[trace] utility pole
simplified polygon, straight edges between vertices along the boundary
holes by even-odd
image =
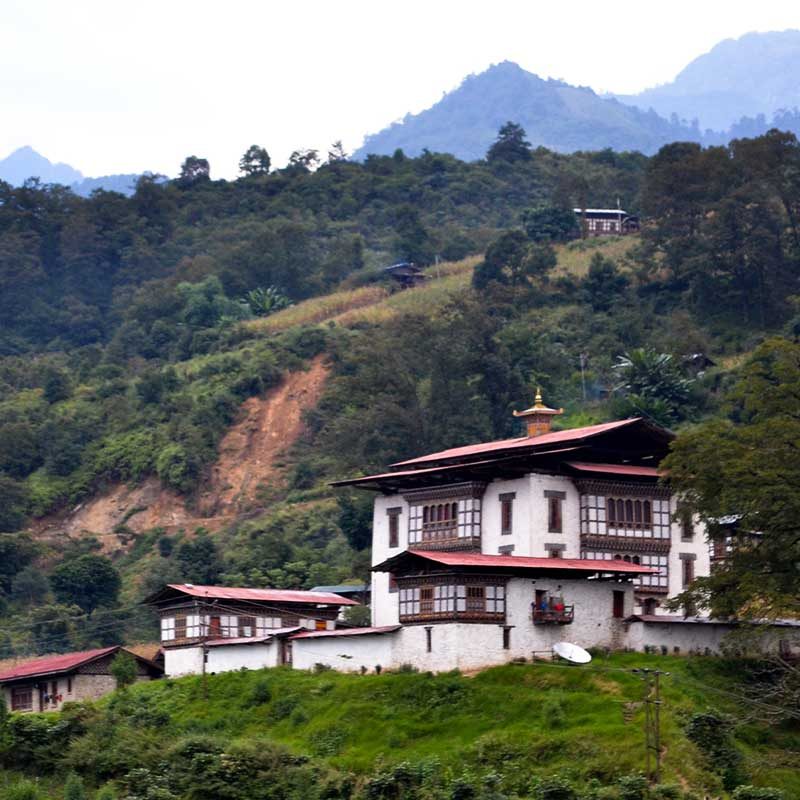
[[[204,622],[204,616],[201,612],[199,602],[195,599],[194,603],[197,616],[201,642],[201,657],[202,661],[201,670],[201,674],[202,692],[204,701],[207,705],[208,699],[207,664],[208,651],[207,639]]]
[[[586,354],[582,352],[579,355],[581,372],[582,392],[583,401],[586,402],[586,391],[585,372]]]
[[[657,669],[642,668],[630,670],[633,673],[641,675],[645,685],[644,697],[645,713],[644,731],[645,735],[646,761],[646,772],[648,779],[651,783],[660,783],[661,773],[661,752],[660,719],[661,695],[660,676],[670,674]],[[654,756],[654,770],[651,770],[651,752]]]

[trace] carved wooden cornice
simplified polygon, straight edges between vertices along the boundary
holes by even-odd
[[[594,534],[581,534],[581,548],[588,549],[621,552],[627,551],[646,552],[657,554],[669,553],[671,546],[670,539],[640,538],[623,537]]]
[[[413,490],[403,493],[403,497],[409,504],[416,505],[431,500],[455,500],[465,498],[482,498],[487,484],[483,482],[462,482],[456,484]]]
[[[584,494],[619,497],[641,497],[663,499],[669,499],[670,491],[668,487],[656,484],[650,484],[604,480],[592,479],[575,479],[574,482],[580,493]]]

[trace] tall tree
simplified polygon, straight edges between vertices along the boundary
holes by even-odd
[[[84,612],[91,613],[100,605],[111,605],[116,601],[121,585],[120,575],[107,557],[91,554],[87,554],[60,564],[53,572],[50,579],[54,594],[60,603],[78,605]]]
[[[208,160],[193,155],[186,158],[182,165],[177,182],[181,188],[189,188],[196,185],[210,180],[210,166]]]
[[[248,148],[239,161],[239,168],[241,173],[247,177],[253,177],[268,174],[271,166],[271,159],[266,149],[254,144]]]
[[[712,421],[680,433],[663,465],[673,487],[705,525],[711,538],[730,537],[731,553],[708,577],[698,578],[677,602],[707,607],[715,615],[762,618],[800,615],[800,467],[800,344],[774,338],[761,345],[744,368],[730,396],[726,419]]]
[[[509,121],[499,129],[497,138],[487,151],[487,161],[492,162],[504,162],[511,163],[531,160],[532,156],[530,143],[526,139],[526,133],[520,124]]]

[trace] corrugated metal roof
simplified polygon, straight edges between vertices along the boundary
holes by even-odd
[[[606,432],[634,424],[641,421],[640,417],[559,431],[553,431],[534,437],[523,437],[464,446],[437,452],[405,461],[397,462],[391,466],[407,466],[435,461],[466,457],[473,455],[524,448],[530,448],[537,449],[549,445],[573,442],[596,436]]]
[[[311,591],[316,592],[321,592],[337,594],[354,592],[359,593],[369,592],[371,589],[370,584],[364,583],[360,583],[358,584],[343,584],[328,586],[320,586],[312,587]]]
[[[553,570],[572,570],[586,572],[598,572],[628,574],[644,574],[658,571],[657,569],[634,564],[619,560],[576,559],[488,554],[469,552],[428,551],[409,548],[408,553],[419,556],[438,563],[450,566],[475,566]]]
[[[0,683],[25,677],[34,677],[55,674],[70,671],[92,661],[115,652],[121,648],[117,646],[110,647],[38,658],[13,667],[0,674]]]
[[[382,480],[387,481],[392,479],[451,472],[477,467],[497,464],[499,459],[491,458],[475,461],[461,462],[456,464],[404,470],[400,470],[331,482],[332,486],[352,485]],[[537,452],[536,455],[546,455],[563,453],[578,450],[577,446]],[[527,437],[523,440],[506,440],[512,442],[523,441],[530,442]]]
[[[210,599],[268,602],[303,603],[334,605],[358,605],[353,600],[331,593],[296,590],[263,589],[213,586],[190,584],[169,584],[168,587],[192,597]]]
[[[662,473],[655,467],[616,464],[588,463],[584,462],[566,462],[566,465],[576,470],[583,472],[593,472],[611,474],[658,478]]]
[[[290,634],[301,629],[300,625],[299,626],[276,629],[271,629],[268,634],[262,636],[250,637],[242,637],[220,638],[205,641],[205,645],[209,647],[218,647],[228,645],[251,645],[267,643],[276,637]]]
[[[329,631],[304,631],[296,634],[291,637],[292,639],[309,638],[342,637],[351,636],[383,634],[393,632],[401,628],[400,624],[378,627],[369,627],[345,629],[340,629]]]

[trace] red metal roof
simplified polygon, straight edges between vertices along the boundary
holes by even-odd
[[[566,462],[566,465],[576,470],[583,472],[590,472],[658,478],[662,473],[654,467],[629,465],[576,462]]]
[[[334,605],[360,605],[356,601],[331,593],[291,590],[245,588],[210,586],[191,584],[169,584],[168,587],[192,597],[211,599],[249,601],[317,604]]]
[[[453,471],[497,463],[497,459],[484,459],[477,461],[462,462],[457,464],[437,466],[418,469],[400,470],[332,482],[333,486],[345,485],[413,476]],[[580,448],[569,447],[546,451],[540,455],[570,452]]]
[[[569,570],[587,572],[598,572],[628,574],[640,574],[658,572],[656,568],[647,567],[618,560],[575,559],[488,554],[469,552],[430,551],[410,549],[407,552],[447,566],[475,566],[553,570]]]
[[[110,647],[38,658],[13,667],[0,674],[0,683],[26,677],[35,677],[66,672],[73,670],[85,664],[121,649],[118,645]]]
[[[544,446],[571,442],[591,437],[641,421],[640,417],[560,431],[555,431],[534,437],[523,437],[464,446],[441,451],[412,459],[395,463],[391,466],[406,466],[434,461],[465,457],[499,451],[513,450],[519,448],[538,448]]]
[[[309,638],[339,637],[390,633],[401,628],[400,624],[378,627],[368,627],[319,631],[313,630],[304,631],[296,634],[291,637],[292,639]]]

